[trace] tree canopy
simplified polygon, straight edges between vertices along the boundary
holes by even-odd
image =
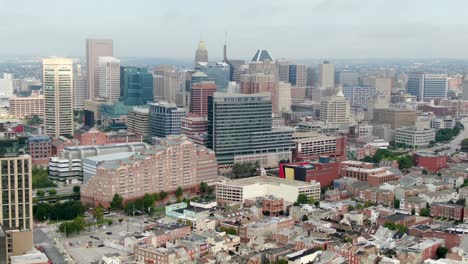
[[[239,178],[251,176],[260,168],[260,164],[257,160],[254,164],[254,162],[248,162],[238,163],[234,164],[232,171],[232,172],[236,178]]]
[[[110,205],[111,209],[122,209],[123,207],[123,200],[122,196],[121,196],[117,193],[115,193],[111,202],[110,201]]]
[[[46,203],[39,203],[33,206],[33,214],[34,218],[40,221],[43,221],[47,219],[56,220],[69,220],[73,219],[78,216],[82,216],[85,212],[85,208],[83,204],[79,201],[67,201],[63,203],[50,204]]]
[[[32,182],[33,188],[40,188],[53,187],[57,187],[57,185],[50,180],[46,169],[39,167],[33,167],[32,170]]]

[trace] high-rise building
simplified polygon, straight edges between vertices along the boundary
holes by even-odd
[[[319,65],[318,82],[319,87],[323,89],[334,89],[335,85],[335,69],[334,64],[333,64],[328,61],[324,61],[323,63]]]
[[[336,124],[346,123],[350,121],[350,103],[345,97],[341,90],[337,94],[337,95],[327,99],[328,100],[322,100],[320,104],[320,120],[327,123],[338,123]]]
[[[246,94],[252,94],[268,92],[271,96],[272,108],[273,113],[279,113],[278,103],[279,99],[278,92],[278,86],[275,75],[270,74],[258,73],[253,74],[247,74],[241,75],[240,87],[241,93]]]
[[[0,216],[0,222],[7,235],[7,243],[6,247],[9,255],[19,255],[24,254],[33,248],[33,212],[32,207],[33,203],[32,198],[32,163],[30,155],[20,155],[18,140],[12,139],[2,139],[0,142],[0,149],[2,149],[0,156],[0,175],[2,182],[0,189],[2,196],[0,201],[2,206],[2,210]]]
[[[358,83],[358,78],[359,76],[357,72],[355,72],[348,70],[343,70],[341,71],[337,71],[335,74],[335,83],[344,86],[358,86],[359,82]]]
[[[383,95],[385,95],[390,101],[392,87],[393,79],[388,77],[378,77],[376,78],[375,79],[375,87],[377,91],[378,92]]]
[[[186,189],[194,188],[202,182],[212,182],[216,180],[217,176],[217,165],[215,153],[207,148],[193,143],[183,135],[173,136],[158,141],[158,145],[149,150],[145,150],[133,154],[129,157],[124,153],[125,160],[114,154],[114,160],[107,160],[102,162],[97,166],[96,171],[86,183],[82,187],[81,199],[86,203],[90,203],[96,205],[101,204],[108,207],[115,193],[121,195],[125,202],[131,200],[143,197],[145,193],[154,193],[163,191],[170,192],[174,191],[179,187]]]
[[[190,112],[198,114],[201,116],[206,116],[208,112],[208,97],[213,95],[217,90],[217,85],[212,81],[204,81],[198,82],[192,84],[190,95]]]
[[[166,65],[158,65],[154,70],[153,80],[154,94],[154,100],[155,102],[163,100],[172,103],[176,102],[176,95],[178,92],[185,91],[185,78],[186,73],[177,70],[174,66]]]
[[[273,57],[271,55],[268,50],[258,50],[255,54],[250,63],[249,64],[249,68],[248,72],[251,74],[261,73],[270,75],[274,75],[276,77],[278,73],[275,61]]]
[[[350,102],[351,106],[367,109],[369,103],[372,98],[376,93],[376,88],[374,87],[351,86],[350,86],[344,86],[343,89],[343,93],[346,98]]]
[[[4,73],[4,75],[3,79],[0,79],[0,98],[8,98],[14,95],[13,75],[12,74]]]
[[[252,162],[259,161],[261,165],[266,167],[273,166],[277,166],[279,159],[291,159],[291,151],[294,146],[292,139],[293,130],[286,127],[272,128],[272,107],[271,96],[269,93],[249,94],[238,94],[216,93],[209,98],[208,115],[208,147],[215,151],[220,165],[229,166],[237,162],[244,162],[248,161]]]
[[[278,84],[278,111],[281,112],[289,112],[291,109],[291,90],[292,92],[291,84],[289,83],[284,82],[280,81]]]
[[[448,89],[448,79],[447,74],[439,74],[417,73],[408,74],[407,88],[407,92],[412,95],[416,96],[418,101],[423,101],[424,99],[441,98],[446,98]]]
[[[153,75],[146,70],[146,69],[134,67],[121,67],[120,70],[121,99],[125,104],[130,105],[143,105],[148,102],[153,101],[154,97],[153,92]]]
[[[205,43],[204,41],[200,40],[198,46],[197,51],[196,49],[195,60],[195,64],[202,62],[208,63],[208,52],[206,48]]]
[[[98,58],[102,56],[113,56],[113,39],[86,39],[86,56],[87,64],[88,78],[89,100],[100,96],[99,87],[99,83]]]
[[[463,78],[462,87],[462,99],[464,100],[468,100],[468,76],[466,73]]]
[[[213,80],[218,88],[218,91],[226,92],[230,79],[230,66],[226,63],[222,62],[218,62],[216,63],[198,63],[196,67],[198,70],[204,73],[208,76],[209,79]]]
[[[447,74],[424,74],[424,99],[441,98],[447,98],[448,86],[448,78]]]
[[[185,135],[193,142],[201,145],[206,146],[207,142],[207,118],[194,113],[188,113],[182,120],[181,133]]]
[[[87,98],[89,98],[88,80],[87,79],[86,73],[83,72],[80,64],[76,64],[75,66],[74,77],[74,95],[73,102],[74,110],[83,110],[84,108],[84,103]]]
[[[44,95],[35,95],[37,96],[23,97],[11,97],[9,100],[9,113],[14,116],[18,118],[23,118],[32,115],[36,115],[42,119],[44,118]]]
[[[185,115],[185,111],[174,104],[169,103],[165,102],[160,102],[156,103],[149,103],[150,127],[150,136],[155,137],[161,137],[163,138],[169,135],[176,135],[181,134],[181,120]]]
[[[144,139],[148,139],[150,134],[149,131],[149,108],[147,107],[143,107],[135,106],[132,110],[128,112],[127,121],[127,127],[128,131],[135,133],[140,136]]]
[[[44,125],[45,133],[53,138],[57,138],[62,135],[73,135],[74,131],[73,108],[73,60],[62,58],[54,58],[52,59],[43,59],[43,83],[45,100],[45,112]]]
[[[304,99],[306,96],[306,89],[307,69],[305,65],[293,64],[292,63],[289,67],[289,83],[290,83],[292,87],[291,92],[291,97],[297,99]]]
[[[240,81],[241,67],[245,65],[245,61],[243,60],[228,60],[227,64],[228,63],[230,67],[230,81],[233,81],[239,83]]]
[[[111,103],[119,100],[120,96],[120,60],[116,58],[112,57],[98,57],[99,84],[99,95],[101,98],[105,98]]]

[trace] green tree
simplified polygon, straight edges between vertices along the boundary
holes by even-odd
[[[52,196],[57,194],[57,191],[54,189],[49,189],[48,191],[49,195],[51,195]]]
[[[154,193],[152,194],[154,201],[159,201],[160,199],[159,193]]]
[[[160,200],[165,200],[167,198],[168,194],[167,192],[163,191],[162,190],[159,194]]]
[[[144,209],[147,213],[151,213],[150,212],[152,208],[153,210],[155,201],[153,197],[153,196],[149,194],[145,194],[143,198]]]
[[[237,230],[233,227],[222,227],[219,229],[223,232],[226,232],[226,234],[233,235],[237,235]]]
[[[199,189],[202,196],[204,196],[204,195],[208,190],[208,184],[204,182],[200,182]]]
[[[123,218],[119,218],[118,221],[120,225],[122,223],[124,219]]]
[[[399,209],[400,207],[400,200],[399,199],[395,199],[394,202],[394,208]]]
[[[44,221],[49,217],[50,205],[47,203],[40,203],[34,206],[33,207],[33,215],[35,219],[40,221]]]
[[[422,174],[426,174],[425,175],[429,174],[428,170],[425,168],[422,169]]]
[[[103,219],[105,210],[103,206],[99,204],[97,207],[96,206],[93,212],[94,219],[98,222],[102,220]]]
[[[363,160],[362,161],[364,162],[373,163],[374,161],[373,157],[369,156],[365,156]]]
[[[355,207],[351,205],[348,205],[348,212],[351,212],[355,210]]]
[[[429,217],[430,215],[430,210],[427,208],[422,208],[419,213],[420,217],[421,216]]]
[[[183,195],[183,191],[184,191],[182,187],[180,186],[176,189],[175,194],[178,200],[180,200],[181,196]]]
[[[52,182],[49,178],[48,171],[45,169],[41,167],[33,167],[32,170],[32,184],[33,188],[40,188],[53,187],[57,187],[57,185]]]
[[[111,209],[122,209],[123,207],[123,200],[122,196],[121,196],[117,193],[115,193],[111,202],[110,201],[110,205]]]
[[[74,186],[73,188],[73,192],[77,194],[80,193],[80,186]]]
[[[135,202],[130,202],[126,204],[124,210],[125,214],[130,215],[128,216],[132,216],[134,215],[135,207]]]
[[[114,221],[111,219],[110,218],[107,222],[107,223],[110,227],[112,225]]]
[[[412,208],[411,213],[411,215],[415,215],[416,211],[415,208]]]
[[[308,199],[307,195],[303,194],[299,194],[297,198],[297,202],[300,204],[306,204],[308,203]]]
[[[45,192],[42,190],[38,190],[36,193],[36,195],[40,197],[44,197],[45,196]]]
[[[436,251],[436,256],[437,254],[438,259],[445,258],[448,252],[448,249],[445,247],[438,247]]]
[[[413,166],[413,162],[411,157],[409,155],[405,155],[398,158],[399,168],[400,170],[404,170],[409,169]]]
[[[304,222],[309,220],[308,216],[307,215],[303,215],[302,220]]]

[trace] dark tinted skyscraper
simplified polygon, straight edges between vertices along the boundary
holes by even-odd
[[[181,134],[181,120],[185,115],[185,111],[173,104],[162,102],[160,103],[153,103],[149,104],[150,128],[150,136],[155,137],[165,137],[169,135],[174,135]]]
[[[448,79],[446,74],[438,74],[416,73],[412,73],[408,75],[407,88],[407,92],[412,95],[416,96],[418,101],[423,101],[424,99],[439,98],[447,98]]]
[[[153,75],[146,70],[146,69],[134,67],[121,67],[120,70],[121,71],[120,75],[121,81],[120,80],[121,88],[121,99],[125,104],[130,105],[141,105],[145,104],[149,101],[153,101]]]

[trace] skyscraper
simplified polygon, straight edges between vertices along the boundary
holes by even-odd
[[[247,74],[241,75],[241,79],[240,84],[241,93],[246,94],[253,94],[267,92],[270,94],[270,99],[272,102],[272,109],[273,113],[279,113],[278,102],[279,99],[278,94],[276,76],[272,74],[257,73],[253,74]]]
[[[278,111],[281,112],[289,112],[291,109],[291,95],[292,91],[291,84],[289,83],[279,81],[278,86]]]
[[[164,100],[172,103],[176,102],[176,95],[177,93],[185,90],[185,78],[186,73],[177,70],[174,66],[168,65],[158,65],[154,70],[153,82],[154,90],[154,101]]]
[[[215,151],[219,165],[228,166],[232,165],[236,162],[259,161],[262,166],[277,166],[279,160],[283,159],[287,159],[291,157],[291,151],[294,146],[292,139],[293,129],[285,128],[272,128],[272,103],[269,93],[249,94],[236,94],[220,93],[216,92],[208,101],[208,147]]]
[[[258,73],[271,74],[275,76],[277,76],[278,73],[275,61],[273,57],[271,55],[268,50],[267,50],[259,49],[261,50],[257,50],[257,51],[249,64],[249,73],[253,74]]]
[[[190,99],[190,112],[199,114],[201,116],[206,116],[208,111],[207,109],[208,105],[208,97],[213,95],[217,89],[215,82],[211,81],[203,81],[201,82],[193,83],[191,88]]]
[[[195,58],[195,64],[202,62],[208,62],[208,52],[206,48],[205,43],[204,41],[200,40],[198,47],[196,51]]]
[[[155,137],[165,137],[169,135],[176,135],[181,134],[181,120],[185,115],[185,111],[174,104],[169,103],[165,102],[161,102],[157,103],[149,103],[150,129],[150,136]]]
[[[464,100],[468,100],[468,76],[466,73],[463,78],[462,87],[462,99]]]
[[[335,123],[340,124],[349,122],[350,118],[350,105],[349,101],[345,98],[343,93],[340,89],[336,96],[331,97],[326,100],[322,100],[320,104],[320,120],[327,123]]]
[[[154,96],[153,93],[153,75],[146,70],[146,69],[134,67],[120,67],[120,75],[121,95],[121,99],[125,104],[130,105],[144,105],[149,101],[153,101]]]
[[[343,93],[346,98],[350,102],[351,106],[367,109],[370,101],[373,96],[377,94],[375,86],[374,87],[352,86],[347,86],[343,87]]]
[[[332,64],[328,61],[324,61],[323,64],[319,64],[318,85],[323,89],[334,89],[335,85],[335,69],[334,64]]]
[[[0,215],[0,222],[2,226],[6,231],[8,239],[7,248],[9,255],[20,255],[25,253],[33,248],[33,212],[32,207],[33,203],[32,198],[32,163],[30,155],[20,155],[18,140],[12,139],[2,139],[0,142],[0,149],[2,149],[0,156],[0,175],[2,182],[0,189],[2,195],[1,199],[2,211]]]
[[[87,86],[88,84],[86,73],[83,72],[80,64],[76,64],[75,66],[74,77],[74,92],[73,105],[75,110],[83,110],[84,108],[84,103],[87,98],[89,98],[88,94],[89,90]]]
[[[73,109],[73,60],[62,58],[54,58],[52,59],[43,59],[43,83],[45,99],[45,116],[44,125],[45,133],[53,138],[57,138],[62,135],[73,135],[74,130]]]
[[[448,79],[447,74],[439,74],[417,73],[408,74],[407,88],[407,92],[412,95],[416,96],[418,101],[423,101],[424,99],[443,98],[447,98],[448,83]]]
[[[90,99],[100,96],[99,89],[99,73],[97,69],[98,65],[98,57],[103,56],[113,56],[113,39],[86,39],[86,54],[88,77],[88,86],[89,92],[88,94]]]
[[[116,58],[112,57],[99,57],[98,60],[99,82],[99,96],[106,99],[112,103],[120,99],[120,60]]]

